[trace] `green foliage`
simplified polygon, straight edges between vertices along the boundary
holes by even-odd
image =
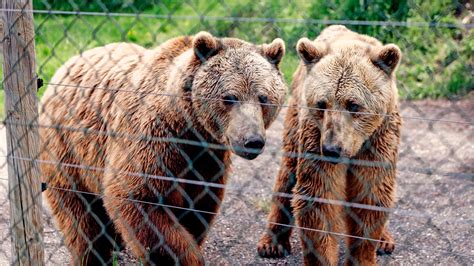
[[[36,0],[32,2],[35,10],[51,10],[74,11],[103,12],[142,12],[151,10],[155,13],[160,13],[159,11],[164,14],[168,13],[170,10],[178,8],[181,4],[181,1],[167,0],[102,0],[104,1],[98,0]]]
[[[2,120],[5,118],[4,107],[4,91],[2,90],[0,90],[0,120],[4,121]]]
[[[433,1],[411,0],[386,1],[382,0],[348,0],[304,1],[272,0],[252,1],[248,0],[234,1],[211,0],[207,1],[141,0],[43,0],[34,2],[35,9],[74,10],[101,12],[136,12],[166,16],[160,18],[54,15],[35,14],[37,63],[39,76],[47,82],[61,65],[72,56],[92,47],[120,41],[134,42],[147,47],[153,47],[174,36],[194,34],[202,30],[209,31],[217,36],[226,36],[235,37],[259,44],[271,42],[274,38],[279,37],[286,41],[287,53],[281,65],[286,78],[289,83],[299,61],[294,48],[299,38],[304,37],[315,38],[326,25],[317,22],[324,20],[400,21],[407,22],[458,23],[463,15],[462,5],[452,0],[437,0]],[[447,97],[465,94],[474,89],[473,70],[473,57],[474,43],[472,32],[462,28],[383,26],[347,25],[350,29],[375,37],[385,43],[396,43],[403,51],[403,60],[397,74],[401,97],[408,99]],[[299,19],[295,21],[272,21],[264,18],[286,18]],[[188,20],[187,16],[195,17]]]
[[[331,1],[317,1],[310,7],[310,17],[314,19],[327,20],[342,20],[365,21],[403,21],[407,19],[409,10],[408,5],[406,0],[398,1],[372,0],[352,1],[329,0]],[[365,25],[361,25],[359,26],[350,26],[351,29],[363,34],[372,35],[370,36],[379,35],[384,29],[380,27],[369,27]],[[317,35],[326,25],[319,25],[311,30],[311,34]]]

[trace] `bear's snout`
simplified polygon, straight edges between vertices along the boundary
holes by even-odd
[[[265,141],[261,135],[256,135],[258,136],[254,136],[245,141],[244,147],[247,149],[252,149],[260,151],[262,150],[265,144]]]
[[[240,141],[236,143],[231,143],[232,149],[234,153],[241,157],[249,160],[253,160],[254,159],[263,152],[265,144],[265,139],[262,135],[258,134],[244,138],[240,143]]]
[[[263,152],[263,149],[265,145],[265,141],[262,135],[256,135],[247,139],[244,144],[244,148],[247,152],[249,155],[246,157],[249,159],[253,159]]]
[[[233,152],[240,157],[250,160],[254,159],[263,152],[265,144],[265,130],[263,117],[261,108],[259,105],[246,103],[236,107],[232,111],[230,115],[231,119],[228,128],[226,132],[226,136]]]
[[[322,148],[322,152],[323,156],[328,157],[332,157],[329,159],[333,159],[335,158],[337,159],[341,157],[342,149],[340,146],[332,145],[323,145]],[[336,164],[340,161],[336,160],[327,160],[330,162],[334,164]]]

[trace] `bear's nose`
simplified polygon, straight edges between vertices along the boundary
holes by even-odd
[[[247,139],[244,144],[244,148],[248,149],[252,149],[255,153],[260,153],[260,152],[263,148],[265,144],[265,140],[264,140],[263,136],[259,135],[255,136],[253,136]]]
[[[323,155],[329,157],[339,158],[341,155],[341,151],[342,151],[341,147],[333,145],[323,145],[322,150]],[[337,163],[338,162],[330,161],[333,163]]]

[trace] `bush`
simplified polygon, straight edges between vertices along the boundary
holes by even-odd
[[[176,8],[180,6],[180,1],[166,0],[93,0],[77,0],[79,1],[71,0],[34,0],[33,5],[34,9],[43,10],[81,11],[94,12],[143,12],[153,9],[155,12],[162,9],[165,13],[170,8]]]

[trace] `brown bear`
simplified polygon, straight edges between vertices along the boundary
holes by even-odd
[[[334,265],[338,264],[338,240],[335,234],[345,233],[355,237],[347,237],[346,264],[376,264],[376,245],[382,241],[381,250],[391,252],[394,247],[391,236],[385,229],[388,216],[387,210],[381,207],[391,208],[394,202],[397,153],[400,137],[401,119],[399,112],[395,71],[401,58],[401,52],[395,44],[383,45],[374,38],[356,33],[343,26],[334,25],[327,28],[313,41],[303,38],[297,43],[297,50],[302,62],[295,73],[291,89],[290,106],[286,115],[284,137],[284,156],[275,186],[268,227],[258,244],[258,253],[264,257],[282,257],[290,251],[291,224],[295,221],[300,231],[300,237],[304,252],[304,263],[308,265],[327,264]],[[334,200],[379,207],[375,212],[369,208],[358,208],[326,201]],[[292,199],[283,193],[293,193]]]
[[[205,31],[193,36],[175,38],[150,51],[134,44],[116,43],[86,51],[65,63],[53,77],[43,97],[40,118],[40,135],[42,140],[41,165],[42,178],[47,184],[46,196],[58,225],[63,233],[74,264],[112,263],[112,250],[126,246],[144,263],[199,265],[204,264],[201,246],[224,196],[224,189],[229,173],[231,151],[247,159],[253,159],[263,150],[265,142],[265,131],[276,117],[285,98],[286,84],[278,66],[286,50],[282,39],[275,39],[271,44],[255,45],[233,38],[216,38]]]

